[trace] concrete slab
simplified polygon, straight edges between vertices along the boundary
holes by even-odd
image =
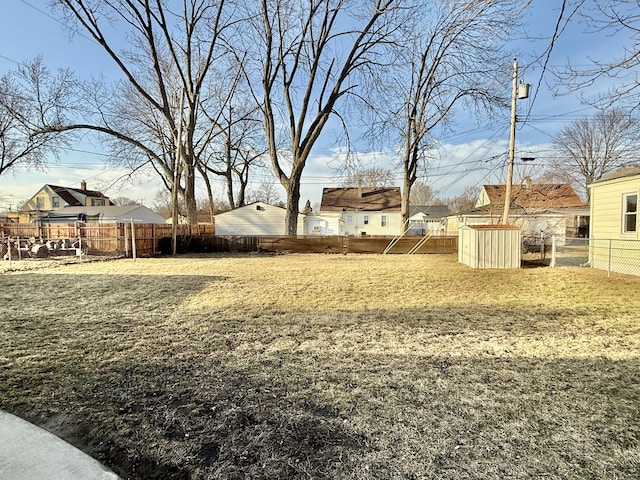
[[[0,411],[0,479],[23,480],[118,480],[119,477],[95,460],[70,444],[49,432],[7,412]]]

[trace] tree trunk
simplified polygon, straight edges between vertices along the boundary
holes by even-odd
[[[408,222],[410,214],[410,195],[412,184],[411,180],[405,170],[405,174],[403,178],[403,186],[401,194],[401,214],[403,232]]]
[[[299,203],[300,199],[300,180],[295,181],[290,181],[286,189],[287,199],[285,222],[287,235],[292,236],[297,236],[298,224]]]
[[[184,172],[185,187],[184,190],[184,197],[187,221],[189,225],[197,225],[197,204],[195,194],[195,167],[191,164],[186,164]]]

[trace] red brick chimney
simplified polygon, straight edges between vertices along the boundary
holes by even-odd
[[[85,180],[82,180],[80,185],[80,189],[82,190],[86,190],[87,189],[87,185]]]

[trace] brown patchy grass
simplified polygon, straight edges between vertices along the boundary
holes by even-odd
[[[606,272],[574,268],[479,271],[460,266],[452,256],[303,255],[255,256],[187,256],[80,264],[0,274],[0,407],[39,423],[70,440],[126,478],[176,478],[500,479],[505,478],[640,479],[640,278],[619,276],[607,280]]]

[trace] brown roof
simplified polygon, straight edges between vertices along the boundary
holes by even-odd
[[[493,224],[489,225],[468,225],[469,228],[476,230],[520,230],[521,228],[517,226],[509,224]]]
[[[323,188],[320,211],[353,211],[357,210],[362,211],[400,211],[402,199],[401,198],[400,187],[346,187],[342,188]]]
[[[569,184],[533,184],[529,186],[525,185],[513,185],[512,190],[511,205],[521,207],[526,209],[537,208],[566,208],[585,207],[586,205],[575,192]],[[506,185],[483,185],[486,192],[492,205],[504,205],[505,189]]]

